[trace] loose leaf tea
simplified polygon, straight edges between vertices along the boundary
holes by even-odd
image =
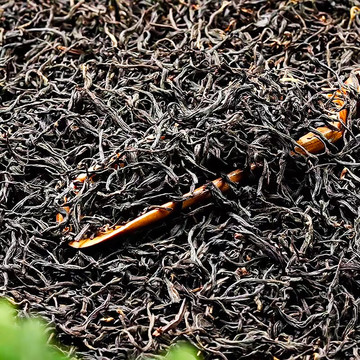
[[[358,1],[181,0],[37,1],[0,1],[0,294],[52,321],[63,344],[76,347],[83,359],[122,359],[151,357],[178,340],[187,340],[209,359],[250,359],[357,358],[358,326],[360,211],[360,167],[358,93],[344,82],[360,70]],[[141,232],[83,251],[73,250],[67,244],[124,223],[164,203],[180,200],[182,195],[217,178],[223,178],[231,189],[225,194],[211,186],[211,198],[200,205],[176,211],[169,219]],[[297,152],[297,140],[311,131],[324,141],[324,149],[316,154]],[[334,144],[315,129],[322,127],[332,128],[345,108],[348,116],[341,139]],[[229,182],[225,175],[238,168],[250,173],[240,185]],[[340,109],[329,96],[341,89],[346,89]],[[262,163],[256,174],[248,171],[253,163]],[[82,173],[82,181],[73,182]]]

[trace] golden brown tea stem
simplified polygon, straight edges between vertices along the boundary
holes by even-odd
[[[210,197],[211,193],[209,188],[209,184],[200,187],[191,192],[184,194],[181,201],[168,202],[148,212],[121,226],[117,226],[104,232],[99,232],[97,236],[93,238],[83,239],[79,241],[73,241],[68,244],[75,248],[83,248],[95,245],[106,240],[113,238],[121,234],[126,234],[145,227],[167,217],[181,204],[181,209],[185,209]],[[211,182],[212,185],[216,187],[222,192],[226,192],[230,186],[228,182],[221,178],[219,178]],[[243,178],[244,172],[243,170],[235,170],[228,174],[227,176],[230,181],[236,183],[240,182]],[[252,165],[252,169],[255,169],[256,165]]]
[[[121,226],[117,226],[106,231],[98,232],[96,236],[92,238],[88,238],[77,241],[72,241],[68,244],[75,248],[84,248],[92,246],[121,235],[127,234],[143,228],[155,223],[171,215],[175,209],[179,207],[181,202],[181,209],[185,209],[210,197],[211,193],[209,188],[209,184],[200,187],[191,192],[184,194],[180,202],[168,202],[140,216]],[[340,98],[348,93],[346,89],[340,89],[334,94],[329,96],[336,108],[341,110],[337,112],[338,121],[331,122],[332,128],[324,126],[316,129],[317,133],[310,132],[300,138],[297,142],[299,146],[294,149],[293,155],[297,154],[316,153],[323,151],[325,147],[324,140],[318,135],[319,133],[330,142],[334,143],[341,139],[343,134],[344,129],[343,125],[347,122],[348,109],[340,109],[345,105],[344,100]],[[228,179],[234,183],[238,183],[242,181],[244,177],[244,170],[237,169],[227,175]],[[222,192],[226,192],[230,187],[229,183],[222,178],[218,178],[210,183]],[[348,85],[353,85],[353,79],[351,76],[345,83]],[[87,178],[82,174],[76,180],[83,182]],[[256,167],[255,163],[250,167],[253,171]]]

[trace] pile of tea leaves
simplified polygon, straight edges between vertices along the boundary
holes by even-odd
[[[358,95],[351,90],[345,100],[349,113],[344,139],[316,155],[292,155],[296,139],[308,132],[333,121],[334,107],[325,95],[342,87],[350,74],[359,69],[360,37],[359,1],[253,0],[99,0],[41,1],[0,0],[0,295],[12,298],[24,314],[31,312],[45,317],[56,328],[61,344],[75,346],[83,359],[116,359],[141,358],[159,352],[178,340],[187,340],[199,349],[206,359],[359,359],[360,233],[360,121],[356,112]],[[212,189],[212,199],[149,229],[80,252],[67,246],[70,239],[94,235],[98,228],[126,223],[151,207],[160,205],[237,168],[249,169],[251,163],[263,164],[241,184],[233,184],[227,195]],[[96,165],[95,177],[85,182],[75,196],[71,183],[79,173],[84,173]],[[66,205],[72,209],[61,225],[55,217]]]

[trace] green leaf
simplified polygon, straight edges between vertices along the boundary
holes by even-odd
[[[0,300],[0,360],[28,360],[32,359],[51,360],[67,360],[66,356],[52,346],[47,344],[46,325],[44,321],[36,318],[32,318],[20,319],[16,317],[16,312],[13,306],[6,300]]]
[[[164,356],[164,360],[199,360],[199,358],[197,355],[197,349],[190,345],[185,343],[181,343],[171,347],[169,351],[165,357]]]
[[[171,346],[168,350],[166,354],[160,359],[164,360],[200,360],[203,358],[199,355],[198,354],[198,350],[193,346],[185,342],[180,342],[176,344]],[[152,359],[147,359],[150,360]]]

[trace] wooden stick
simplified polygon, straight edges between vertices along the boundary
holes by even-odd
[[[336,113],[339,120],[331,122],[332,128],[324,126],[316,129],[318,133],[319,133],[324,137],[331,143],[334,143],[341,139],[344,131],[344,124],[346,124],[347,119],[348,111],[347,109],[343,109]],[[296,147],[295,152],[299,154],[307,154],[302,148],[306,149],[310,153],[316,154],[324,150],[325,146],[324,141],[320,138],[318,134],[310,132],[300,138],[297,142],[301,147]],[[340,109],[344,106],[345,102],[340,96],[346,96],[349,92],[343,88],[336,91],[335,94],[328,94],[327,97],[331,98],[336,107]],[[349,86],[355,85],[354,77],[350,76],[344,83]]]
[[[100,232],[93,238],[88,238],[77,241],[72,241],[68,244],[75,248],[84,248],[92,246],[121,235],[128,234],[136,230],[141,229],[157,222],[169,216],[181,205],[181,209],[185,209],[210,197],[211,193],[208,184],[200,187],[191,192],[184,194],[180,202],[168,202],[159,207],[148,212],[121,226],[117,226],[106,231]],[[337,121],[331,122],[332,128],[324,126],[316,129],[322,136],[326,138],[329,142],[334,143],[341,139],[344,131],[343,125],[347,122],[348,109],[342,109],[337,114]],[[293,155],[297,154],[316,153],[323,151],[325,148],[324,140],[316,133],[310,132],[300,138],[297,142],[299,146],[294,149]],[[332,94],[327,95],[339,110],[344,106],[345,102],[340,98],[348,94],[346,89],[341,89]],[[238,183],[242,181],[244,177],[244,170],[237,169],[227,175],[228,179],[234,183]],[[230,187],[229,183],[220,177],[210,183],[222,192],[226,192]],[[350,77],[345,83],[348,85],[354,85],[354,78]],[[82,174],[76,179],[79,181],[85,181],[86,177]],[[257,165],[252,164],[250,169],[254,171]]]
[[[147,226],[155,223],[171,215],[173,211],[181,205],[181,209],[185,209],[210,197],[211,193],[208,184],[200,187],[191,192],[184,194],[180,202],[168,202],[144,214],[121,226],[117,226],[104,232],[99,232],[95,238],[84,239],[77,241],[72,241],[68,244],[75,248],[84,248],[95,245],[99,243],[118,236],[130,233],[133,231],[138,230]],[[226,192],[230,187],[229,183],[222,178],[218,178],[210,183],[222,192]],[[238,169],[228,174],[227,177],[231,182],[238,183],[244,178],[244,171]],[[256,167],[255,164],[251,167],[253,171]]]

